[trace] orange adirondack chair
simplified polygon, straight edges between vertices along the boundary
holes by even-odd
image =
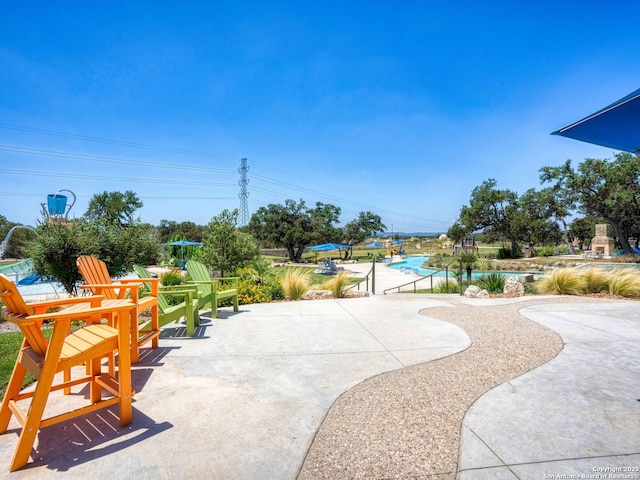
[[[42,428],[112,405],[119,405],[120,426],[128,425],[132,419],[131,399],[132,395],[129,339],[130,329],[130,317],[136,306],[128,300],[119,300],[106,306],[102,304],[103,297],[82,297],[26,304],[14,283],[0,273],[0,298],[3,302],[2,315],[5,320],[18,325],[25,338],[17,358],[0,410],[0,433],[6,433],[12,413],[22,427],[9,470],[14,471],[25,466],[29,459],[37,433]],[[64,389],[66,394],[72,386],[89,383],[90,399],[89,405],[47,418],[43,418],[46,404],[51,392]],[[118,376],[102,371],[102,358],[118,351]],[[20,392],[27,370],[37,378],[36,391]],[[43,320],[53,319],[53,330],[49,341],[41,330]],[[80,370],[84,375],[73,380],[70,376],[72,367],[84,365]],[[85,326],[71,332],[71,323],[75,320],[85,321]],[[17,402],[31,398],[29,409],[25,412]],[[49,308],[70,304],[70,306],[54,313],[46,313]],[[65,372],[63,381],[54,384],[58,372]],[[102,388],[113,394],[111,398],[102,399]],[[108,318],[113,326],[101,323],[102,318]]]
[[[158,298],[158,278],[132,279],[119,279],[116,284],[111,278],[105,263],[97,258],[89,256],[80,256],[77,260],[77,266],[86,284],[80,287],[88,289],[95,295],[102,295],[108,300],[114,300],[128,298],[137,306],[136,317],[131,321],[131,355],[132,363],[136,364],[139,360],[139,347],[151,341],[153,349],[158,348],[158,338],[160,334],[159,323]],[[151,310],[151,320],[149,329],[140,329],[138,321],[140,311]],[[142,286],[142,282],[150,283],[151,291],[148,296],[141,297],[139,290]]]

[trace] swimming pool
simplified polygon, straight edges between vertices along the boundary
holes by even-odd
[[[388,265],[391,268],[397,269],[404,272],[404,273],[423,276],[434,274],[435,277],[446,277],[446,271],[438,271],[438,269],[428,268],[422,267],[422,264],[428,260],[429,256],[408,256],[404,261],[392,263]],[[499,273],[505,276],[515,276],[526,275],[528,272],[510,272],[502,271],[497,273]],[[472,278],[480,278],[485,272],[474,271],[472,274]],[[451,276],[451,267],[455,267],[458,265],[452,265],[449,269],[449,276]],[[537,279],[542,274],[533,274]]]

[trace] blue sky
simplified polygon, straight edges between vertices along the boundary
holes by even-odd
[[[366,209],[380,215],[390,231],[447,231],[475,186],[489,178],[518,193],[539,186],[539,168],[571,159],[610,158],[612,150],[554,136],[549,133],[593,112],[640,87],[639,38],[633,20],[640,16],[640,3],[616,1],[462,2],[409,1],[211,2],[199,1],[57,2],[27,1],[3,4],[0,33],[0,214],[10,220],[34,226],[47,195],[66,188],[79,197],[69,216],[82,216],[93,193],[134,190],[145,204],[138,213],[143,221],[157,224],[163,219],[204,224],[224,209],[239,208],[239,159],[249,158],[249,213],[267,204],[304,199],[310,207],[319,201],[340,206],[344,223]]]

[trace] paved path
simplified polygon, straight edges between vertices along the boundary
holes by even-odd
[[[468,349],[471,339],[459,326],[418,313],[424,308],[452,306],[450,302],[472,302],[458,297],[395,295],[353,299],[291,302],[243,306],[237,314],[228,312],[202,325],[195,338],[185,338],[183,328],[167,328],[158,350],[146,350],[133,375],[135,385],[134,422],[123,430],[108,409],[41,431],[35,459],[27,468],[9,475],[4,473],[16,443],[17,424],[12,420],[11,432],[0,436],[0,478],[123,479],[292,479],[296,477],[315,434],[329,409],[343,393],[373,376],[445,357]],[[623,301],[599,302],[567,305],[539,305],[527,307],[520,313],[560,333],[567,346],[554,360],[485,394],[472,405],[465,418],[458,476],[463,480],[486,478],[536,478],[563,473],[594,472],[594,468],[640,467],[640,364],[638,302]],[[473,300],[473,306],[500,305],[507,300]],[[52,412],[60,405],[58,400],[50,402]],[[61,399],[66,405],[74,396]]]

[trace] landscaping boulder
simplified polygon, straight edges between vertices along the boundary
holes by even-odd
[[[464,296],[468,298],[488,298],[491,296],[490,295],[487,290],[481,289],[478,286],[472,285],[468,287],[467,288],[464,293]]]
[[[524,296],[525,292],[524,285],[515,277],[509,277],[506,281],[503,291],[504,295],[510,297],[515,297]]]

